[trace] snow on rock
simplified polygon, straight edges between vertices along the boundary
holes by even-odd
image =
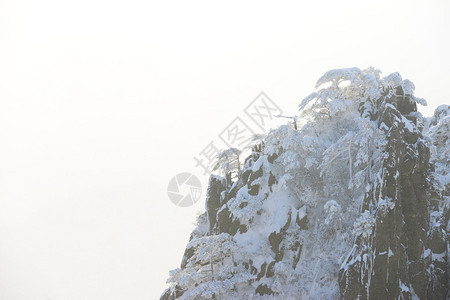
[[[356,237],[361,236],[365,237],[366,238],[370,236],[372,234],[373,228],[375,224],[375,217],[371,216],[370,212],[366,210],[361,215],[355,222],[353,232]]]
[[[415,84],[396,73],[383,77],[377,68],[328,70],[317,82],[316,91],[304,99],[299,106],[299,130],[285,125],[271,131],[254,146],[250,155],[244,159],[239,148],[225,151],[216,165],[221,176],[211,176],[206,201],[206,212],[198,218],[198,226],[192,234],[179,268],[170,273],[170,287],[160,299],[314,299],[396,299],[400,298],[445,299],[448,289],[448,252],[447,233],[450,229],[449,215],[450,193],[450,105],[438,106],[433,117],[424,119],[417,111],[417,104],[426,104],[424,100],[414,95]]]

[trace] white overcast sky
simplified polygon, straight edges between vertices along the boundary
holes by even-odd
[[[179,208],[169,201],[166,190],[170,178],[180,172],[201,173],[192,159],[231,122],[260,91],[264,91],[288,114],[295,114],[300,100],[313,91],[316,80],[328,69],[373,66],[382,70],[384,75],[397,71],[416,84],[416,95],[427,99],[429,107],[419,109],[429,116],[438,104],[449,103],[450,73],[450,1],[270,1],[176,1],[30,0],[0,0],[0,299],[26,300],[117,299],[157,299],[165,288],[169,270],[178,267],[197,213],[203,210],[204,192],[201,200],[190,208]]]

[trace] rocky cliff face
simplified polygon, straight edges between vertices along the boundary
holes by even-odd
[[[366,192],[363,204],[363,210],[373,211],[374,222],[373,231],[369,235],[356,237],[352,250],[341,268],[339,276],[340,291],[343,298],[348,299],[366,298],[381,299],[395,298],[410,299],[415,295],[422,299],[445,299],[448,291],[448,275],[446,238],[445,223],[437,224],[430,219],[431,215],[439,214],[439,204],[434,202],[443,200],[432,184],[433,166],[430,162],[430,151],[421,132],[417,128],[417,121],[415,117],[407,117],[415,114],[416,108],[404,93],[401,88],[397,88],[397,94],[386,100],[388,104],[377,122],[384,128],[387,140],[386,150],[387,156],[383,163],[381,178],[370,184],[370,189]],[[380,201],[387,201],[392,202],[392,207],[386,208],[380,205]],[[449,214],[446,207],[443,216]]]
[[[254,146],[240,171],[210,178],[206,201],[206,212],[198,218],[198,226],[192,233],[179,269],[172,271],[169,280],[171,288],[164,292],[161,299],[314,299],[359,298],[382,299],[446,299],[449,287],[448,245],[450,192],[450,140],[450,106],[440,106],[432,118],[424,119],[417,111],[417,103],[424,104],[424,100],[413,96],[414,84],[395,73],[381,79],[378,69],[359,70],[355,68],[329,71],[318,82],[318,86],[329,85],[306,98],[300,106],[301,125],[298,131],[286,125],[270,132],[264,140]]]

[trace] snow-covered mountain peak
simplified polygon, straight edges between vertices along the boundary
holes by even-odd
[[[223,172],[224,176],[211,176],[206,199],[206,212],[201,216],[188,244],[180,268],[171,272],[169,280],[171,287],[162,295],[162,299],[299,299],[414,298],[446,298],[448,287],[448,245],[450,186],[449,164],[450,150],[449,140],[450,126],[449,105],[439,106],[432,118],[424,118],[417,111],[417,104],[426,105],[426,101],[414,95],[414,84],[397,73],[382,77],[379,70],[372,68],[364,70],[351,68],[327,71],[317,82],[316,90],[299,104],[299,130],[288,124],[273,130],[253,148],[252,152],[241,164],[239,159],[227,164],[230,155],[221,156],[219,166],[228,166]],[[241,151],[233,150],[233,155],[241,155]]]

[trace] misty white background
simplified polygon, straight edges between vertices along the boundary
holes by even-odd
[[[449,103],[450,83],[450,1],[322,1],[273,2],[257,1],[159,1],[50,1],[0,0],[0,299],[13,300],[42,299],[157,299],[166,287],[168,271],[178,267],[197,213],[204,210],[204,192],[198,204],[188,208],[177,207],[168,200],[166,190],[169,179],[179,172],[201,173],[192,159],[226,127],[259,92],[264,91],[288,114],[295,114],[300,101],[313,91],[316,80],[326,71],[332,68],[373,66],[382,70],[384,75],[397,71],[416,84],[416,95],[428,99],[429,107],[419,109],[429,116],[438,104]]]

